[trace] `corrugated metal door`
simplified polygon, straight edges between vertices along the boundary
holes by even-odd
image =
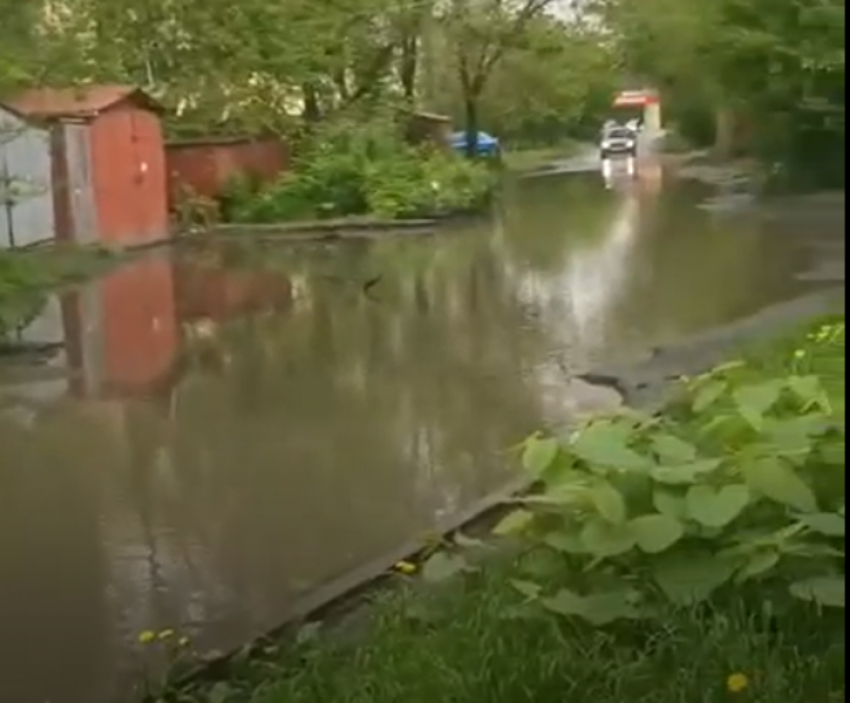
[[[68,183],[63,185],[68,189],[73,237],[77,244],[93,244],[100,240],[93,186],[89,126],[84,123],[64,123],[63,128],[67,163]]]
[[[45,131],[29,127],[18,121],[15,125],[7,117],[3,120],[0,141],[0,232],[0,248],[20,247],[55,238],[55,226],[51,182],[51,158],[49,134]]]

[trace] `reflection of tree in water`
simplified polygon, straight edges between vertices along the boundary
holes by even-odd
[[[304,582],[317,582],[380,554],[429,526],[437,512],[468,502],[504,479],[504,450],[536,424],[536,411],[521,377],[520,317],[484,238],[459,234],[456,239],[381,246],[343,248],[333,261],[321,257],[315,272],[308,263],[283,259],[265,264],[307,272],[312,305],[288,315],[247,318],[224,325],[217,343],[232,361],[215,376],[190,374],[179,389],[174,440],[175,465],[191,488],[184,506],[219,558],[219,569],[259,618],[263,611],[280,612],[280,601]],[[357,287],[364,273],[378,270],[383,276],[371,301]]]
[[[517,281],[522,301],[539,315],[555,346],[566,351],[572,366],[592,364],[601,355],[622,354],[632,347],[656,344],[735,319],[781,297],[787,290],[793,262],[781,245],[766,247],[758,232],[741,220],[719,220],[695,208],[695,194],[677,185],[660,193],[637,190],[606,193],[594,179],[574,178],[529,181],[512,192],[500,241],[508,258],[507,272]]]
[[[637,245],[621,289],[612,299],[608,315],[609,337],[646,343],[660,343],[725,323],[752,312],[782,296],[792,276],[793,262],[781,246],[767,243],[752,226],[742,219],[719,220],[696,208],[690,196],[674,188],[651,200],[641,199],[639,218],[635,225],[639,232]]]
[[[617,195],[604,189],[594,173],[591,177],[581,176],[542,178],[521,181],[509,192],[499,239],[512,267],[532,271],[544,276],[560,272],[565,261],[575,252],[595,247],[610,216],[611,209],[616,206]]]

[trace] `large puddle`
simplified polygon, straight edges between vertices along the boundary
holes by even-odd
[[[659,173],[628,190],[605,190],[597,177],[531,179],[509,190],[497,224],[416,237],[332,244],[200,247],[173,257],[153,254],[51,304],[22,337],[57,345],[46,367],[36,375],[0,370],[0,700],[10,703],[100,703],[122,697],[141,661],[136,636],[144,629],[174,628],[191,636],[201,649],[228,648],[285,620],[299,598],[386,553],[512,479],[511,447],[532,429],[566,420],[577,405],[567,373],[735,319],[806,289],[794,276],[811,264],[804,225],[797,236],[778,236],[746,219],[700,210],[686,188],[663,188]]]

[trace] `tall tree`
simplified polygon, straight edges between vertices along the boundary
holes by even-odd
[[[438,16],[446,42],[455,62],[455,70],[461,91],[465,120],[466,142],[469,155],[475,156],[477,152],[477,137],[479,130],[479,104],[494,70],[509,53],[525,46],[527,39],[526,33],[530,23],[553,5],[554,0],[451,0]]]

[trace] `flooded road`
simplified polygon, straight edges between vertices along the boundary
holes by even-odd
[[[206,246],[172,256],[153,254],[53,303],[24,335],[32,341],[55,343],[55,354],[36,379],[0,370],[0,700],[10,703],[99,703],[122,698],[145,656],[135,639],[141,630],[173,628],[190,636],[200,650],[229,648],[284,621],[302,597],[379,557],[508,482],[514,476],[509,448],[534,428],[565,423],[581,404],[568,373],[669,342],[743,316],[818,285],[797,277],[817,265],[811,238],[843,236],[843,229],[776,235],[769,227],[697,208],[698,188],[662,188],[661,173],[648,173],[637,185],[606,190],[598,175],[540,178],[514,184],[506,194],[497,223],[424,236],[331,244]]]

